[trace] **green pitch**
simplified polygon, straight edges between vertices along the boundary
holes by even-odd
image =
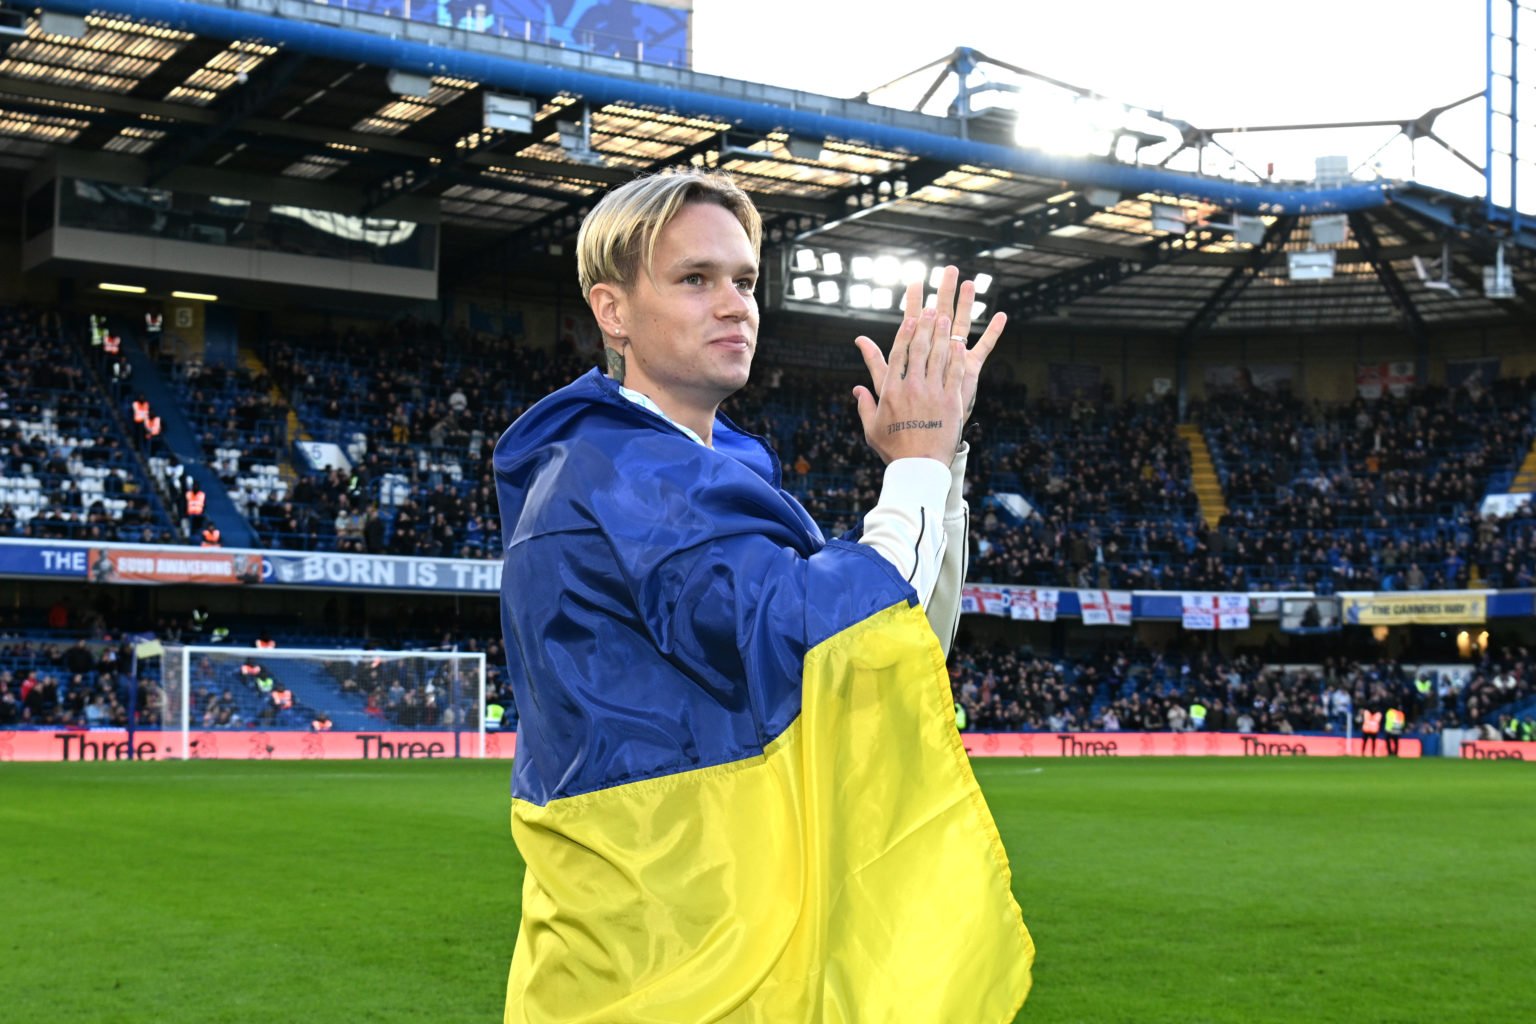
[[[1481,1022],[1532,1019],[1528,980],[1536,938],[1536,768],[1519,762],[1130,759],[978,761],[978,771],[1012,856],[1017,893],[1039,948],[1034,992],[1019,1019],[1028,1022],[1244,1022]],[[515,935],[521,868],[508,835],[505,763],[415,762],[0,764],[0,841],[10,876],[0,893],[3,1019],[12,1023],[485,1022],[500,1020],[503,982]]]

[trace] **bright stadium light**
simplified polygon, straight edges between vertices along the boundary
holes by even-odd
[[[853,308],[866,309],[872,306],[872,288],[868,283],[857,282],[849,285],[847,292],[848,305]]]
[[[982,295],[986,293],[993,281],[993,276],[985,272],[981,272],[976,274],[973,280],[976,295]]]
[[[984,313],[987,307],[986,303],[977,301],[972,303],[971,315],[972,319],[979,319]]]
[[[100,282],[98,286],[100,290],[133,294],[143,294],[147,291],[146,287],[142,286],[103,282]]]
[[[929,274],[927,283],[930,288],[938,288],[942,280],[944,269],[942,266],[935,265]]]
[[[881,255],[874,260],[874,272],[873,279],[877,285],[886,286],[895,286],[900,280],[901,270],[900,261],[893,255]]]
[[[836,281],[824,280],[817,284],[816,290],[817,298],[820,302],[830,305],[838,303],[841,296],[841,290],[839,285]]]
[[[822,272],[831,275],[838,275],[842,273],[843,267],[843,260],[840,253],[833,251],[828,251],[822,255],[821,262]]]
[[[913,259],[903,262],[901,269],[901,283],[905,285],[923,281],[928,274],[928,267],[923,261]]]
[[[812,249],[806,248],[796,250],[793,266],[795,270],[803,273],[815,270],[818,264],[816,253]]]
[[[875,287],[871,292],[871,307],[880,310],[890,309],[894,305],[895,299],[893,290],[888,287]]]
[[[815,286],[809,277],[795,277],[791,285],[791,294],[793,298],[800,300],[809,300],[815,293]]]
[[[853,256],[850,262],[850,273],[854,280],[866,281],[872,278],[875,272],[875,262],[870,256]]]

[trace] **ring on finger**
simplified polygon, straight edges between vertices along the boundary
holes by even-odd
[[[964,335],[952,334],[950,340],[964,343],[968,343],[968,337]]]

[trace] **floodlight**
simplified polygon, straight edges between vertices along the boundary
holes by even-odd
[[[944,268],[935,264],[928,276],[928,287],[937,288],[941,284]]]
[[[875,270],[875,264],[873,258],[866,256],[853,256],[850,261],[850,274],[856,280],[868,280],[874,276]]]
[[[849,285],[847,293],[848,305],[853,308],[870,308],[872,301],[872,287],[866,283],[854,283]]]
[[[900,263],[894,255],[883,255],[876,258],[874,262],[874,280],[876,284],[886,286],[893,286],[900,281]]]
[[[80,39],[86,36],[88,28],[85,17],[56,11],[44,10],[40,12],[39,25],[40,32],[45,35]]]
[[[889,309],[894,305],[895,299],[893,290],[888,287],[874,287],[871,292],[871,307],[875,309]]]
[[[975,294],[980,295],[985,294],[993,281],[992,275],[982,272],[976,275],[973,282],[974,284]]]
[[[809,300],[815,294],[815,286],[809,277],[797,277],[792,280],[791,287],[791,294],[793,298],[800,300]]]
[[[818,264],[816,253],[808,248],[802,248],[795,251],[793,268],[798,272],[809,272],[815,270]]]
[[[986,303],[980,302],[974,302],[972,306],[971,313],[972,319],[978,319],[983,315],[987,307]]]
[[[537,107],[535,101],[526,97],[505,95],[488,92],[483,96],[482,111],[482,123],[484,127],[520,134],[531,134]],[[565,131],[561,126],[562,146],[566,148],[564,139]],[[572,132],[579,141],[579,133]]]
[[[817,299],[824,304],[835,304],[839,301],[841,292],[840,286],[836,281],[824,280],[817,284]]]
[[[1262,218],[1234,214],[1233,221],[1235,240],[1241,244],[1257,245],[1262,242],[1266,232],[1266,226]]]
[[[843,267],[843,260],[840,253],[834,251],[830,251],[823,254],[821,260],[822,271],[827,274],[834,275],[838,275],[842,273]]]
[[[1310,224],[1311,237],[1313,244],[1322,246],[1342,244],[1346,238],[1348,230],[1347,216],[1342,214],[1313,218]]]
[[[1294,281],[1328,280],[1334,276],[1336,256],[1335,250],[1318,251],[1308,250],[1287,253],[1289,278]]]
[[[209,293],[204,293],[191,291],[173,290],[171,293],[172,297],[182,299],[206,302],[214,302],[218,301],[218,295]]]
[[[1153,204],[1151,208],[1153,229],[1178,234],[1184,234],[1188,228],[1183,208],[1161,204]]]
[[[430,94],[432,87],[431,77],[392,69],[386,73],[386,84],[390,91],[397,95],[419,98],[425,98]]]
[[[1118,205],[1122,198],[1118,191],[1106,188],[1089,188],[1085,194],[1085,199],[1090,205],[1107,209]]]
[[[134,294],[143,294],[148,290],[143,286],[131,285],[105,282],[101,282],[98,286],[101,290],[127,293]]]
[[[924,309],[935,309],[937,305],[937,293],[930,293],[926,298],[924,305]]]
[[[929,273],[927,265],[920,260],[912,259],[902,263],[900,280],[904,285],[922,281]]]

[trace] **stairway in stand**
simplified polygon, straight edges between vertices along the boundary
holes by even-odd
[[[1191,473],[1193,489],[1198,499],[1202,517],[1209,528],[1214,529],[1227,510],[1217,471],[1208,448],[1198,426],[1192,423],[1180,423],[1177,428],[1178,433],[1189,446],[1191,457]]]
[[[1526,454],[1509,488],[1510,493],[1536,493],[1536,440],[1533,440],[1531,448]]]

